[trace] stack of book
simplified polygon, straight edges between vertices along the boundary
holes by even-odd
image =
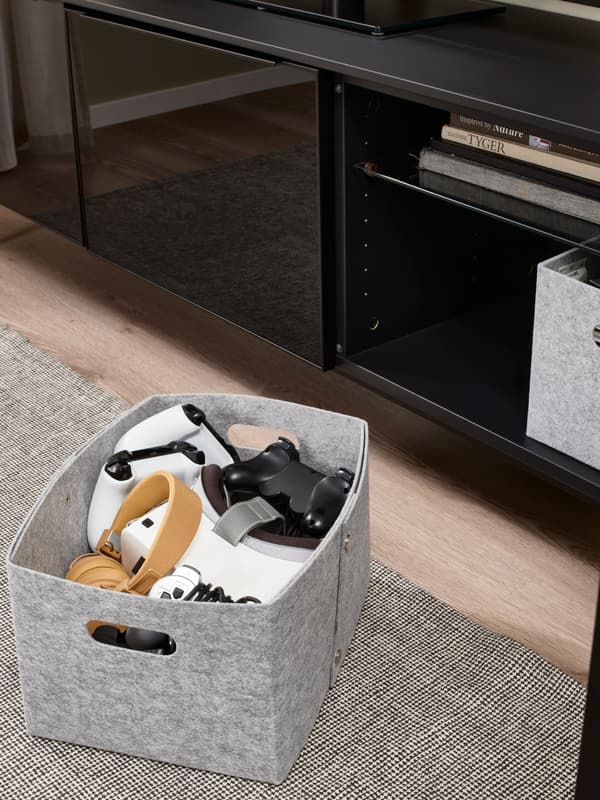
[[[571,231],[572,224],[561,217],[600,225],[600,154],[566,144],[549,140],[531,132],[453,113],[449,124],[442,127],[441,140],[432,140],[431,145],[421,151],[419,162],[419,179],[422,186],[431,190],[451,194],[467,202],[489,206],[491,202],[499,213],[514,213],[521,217],[527,214],[527,207],[535,206],[548,211],[547,225],[577,235],[586,235],[585,230]],[[494,199],[489,192],[501,195]],[[457,186],[454,181],[463,182]]]

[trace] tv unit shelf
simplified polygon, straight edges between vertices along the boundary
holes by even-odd
[[[432,106],[348,83],[344,90],[346,248],[345,269],[345,301],[339,333],[341,342],[340,369],[415,410],[498,449],[553,480],[594,501],[600,499],[600,472],[526,436],[530,363],[533,332],[536,264],[574,246],[595,254],[600,253],[600,226],[566,217],[528,203],[514,206],[522,215],[497,211],[498,193],[482,189],[478,203],[464,201],[459,193],[466,184],[449,178],[443,191],[433,191],[420,184],[418,155],[440,131],[454,109]]]
[[[405,406],[494,448],[525,465],[534,468],[546,478],[589,498],[597,499],[600,493],[600,477],[597,470],[526,436],[529,371],[529,358],[531,350],[533,286],[530,291],[513,298],[480,308],[358,353],[342,361],[341,369],[355,379],[398,401]]]

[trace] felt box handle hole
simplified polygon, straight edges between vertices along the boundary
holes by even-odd
[[[137,652],[142,654],[163,655],[172,655],[176,650],[176,644],[174,639],[166,633],[152,630],[136,628],[98,620],[92,620],[87,623],[87,633],[99,644]]]
[[[296,435],[289,431],[260,426],[249,425],[239,423],[231,426],[227,433],[229,441],[236,447],[251,449],[263,450],[269,445],[277,441],[278,437],[282,436],[292,441],[297,448],[300,448],[300,443]]]

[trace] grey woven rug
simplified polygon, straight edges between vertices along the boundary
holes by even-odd
[[[302,145],[275,152],[87,198],[86,205],[90,249],[104,257],[308,359],[320,363],[320,263],[317,152],[313,145]],[[79,217],[72,209],[40,216],[37,220],[76,239],[79,235]]]
[[[373,562],[371,587],[359,627],[334,691],[330,691],[315,728],[295,768],[283,786],[274,787],[56,742],[31,738],[25,733],[4,566],[0,578],[0,783],[3,800],[141,800],[152,796],[167,800],[351,800],[565,800],[573,795],[585,692],[582,687],[524,647],[477,626],[385,566]],[[0,326],[0,427],[3,435],[0,450],[0,541],[3,565],[7,548],[22,518],[60,462],[125,406],[12,332]]]

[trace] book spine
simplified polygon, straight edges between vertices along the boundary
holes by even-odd
[[[533,164],[508,158],[478,149],[476,158],[472,148],[453,142],[440,139],[431,139],[430,148],[462,159],[471,163],[481,164],[500,171],[514,175],[535,183],[554,187],[570,193],[598,201],[598,186],[595,182],[584,181],[560,172],[547,170]]]
[[[525,131],[474,118],[455,113],[451,113],[451,126],[485,135],[491,136],[508,141],[514,141],[524,145],[528,145],[528,135]]]
[[[568,157],[593,163],[600,164],[600,154],[595,153],[568,145],[563,143],[549,142],[550,145],[549,150]]]
[[[479,163],[436,151],[425,147],[421,152],[418,168],[442,175],[531,204],[539,206],[595,224],[600,226],[600,202],[559,189],[535,182]]]
[[[578,241],[592,239],[597,231],[587,222],[544,207],[538,207],[506,195],[490,192],[485,188],[459,181],[442,174],[423,169],[419,173],[419,185],[423,188],[437,193],[450,194],[455,198],[473,205],[483,206],[487,209],[531,224],[537,228],[543,228]]]
[[[442,139],[505,157],[533,164],[542,168],[559,172],[593,182],[600,183],[600,164],[594,164],[558,154],[534,148],[511,141],[501,139],[482,133],[446,125],[442,129]]]
[[[451,113],[451,126],[478,133],[492,136],[496,138],[511,141],[543,151],[556,153],[572,158],[590,162],[600,164],[600,154],[581,148],[550,140],[532,132],[466,116],[456,113]]]

